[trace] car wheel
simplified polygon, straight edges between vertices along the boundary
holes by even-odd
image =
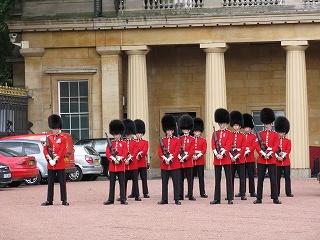
[[[24,180],[27,185],[37,185],[41,182],[42,178],[40,172],[39,172],[37,176],[32,178],[29,178]]]
[[[15,181],[17,182],[12,182],[8,184],[8,186],[13,187],[17,187],[21,185],[22,183],[22,181]]]
[[[83,174],[81,169],[79,168],[81,167],[76,166],[76,168],[74,172],[73,173],[69,173],[68,175],[68,179],[71,181],[81,181],[83,177]]]

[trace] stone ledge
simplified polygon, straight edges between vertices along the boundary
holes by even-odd
[[[46,68],[44,71],[44,73],[49,74],[93,74],[97,73],[97,68],[88,67],[78,68],[73,68],[57,67],[53,68],[49,67],[51,68]]]

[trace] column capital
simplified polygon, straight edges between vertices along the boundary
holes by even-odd
[[[122,45],[121,50],[125,51],[128,55],[146,55],[150,50],[150,48],[146,45],[133,45],[129,46],[123,46]]]
[[[308,47],[308,41],[302,40],[284,40],[286,41],[281,41],[281,46],[287,51],[303,51],[307,49]]]
[[[205,49],[203,50],[207,53],[223,53],[228,49],[228,45],[226,43],[222,42],[219,42],[215,43],[206,43],[200,44],[200,48]]]
[[[96,50],[98,54],[102,56],[105,55],[116,55],[120,54],[121,50],[120,46],[100,46],[96,47]]]
[[[20,54],[24,57],[42,57],[44,54],[44,50],[45,52],[44,48],[23,48],[19,50]]]

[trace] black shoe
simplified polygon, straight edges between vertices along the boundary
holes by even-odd
[[[187,195],[186,193],[185,198],[188,198],[188,194]]]
[[[242,196],[241,199],[242,200],[247,200],[247,197],[246,196]]]
[[[48,206],[53,205],[53,202],[51,201],[48,201],[44,202],[40,205],[43,206]]]
[[[114,201],[109,200],[102,203],[105,205],[109,205],[114,204]]]
[[[183,201],[184,199],[185,198],[180,196],[179,200]]]
[[[285,195],[288,197],[293,197],[295,196],[291,193],[292,194]]]
[[[181,205],[181,202],[179,200],[175,200],[175,204],[177,205]]]
[[[225,198],[226,202],[228,199],[226,196]]]
[[[147,194],[144,194],[144,198],[149,198],[151,197]]]
[[[257,197],[256,193],[250,193],[250,197]]]
[[[140,197],[135,197],[135,201],[142,201]]]
[[[121,198],[120,197],[115,200],[117,201],[121,201]]]
[[[62,204],[63,205],[65,206],[69,206],[70,205],[67,201],[63,201]]]
[[[136,198],[131,194],[127,197],[130,198]]]
[[[120,203],[123,205],[128,205],[128,202],[126,201],[121,201]]]
[[[277,199],[272,201],[274,202],[272,203],[277,204],[282,204],[280,200]]]
[[[210,201],[210,203],[211,205],[220,204],[220,200],[212,200],[214,201]]]
[[[162,200],[157,203],[157,204],[161,205],[168,204],[168,203],[169,202],[165,201]]]
[[[228,200],[228,204],[230,205],[234,203],[233,202],[232,200]]]
[[[203,194],[202,193],[201,198],[208,198],[208,195],[207,194]]]
[[[196,198],[193,196],[192,196],[188,198],[190,199],[188,200],[192,201],[196,201]]]
[[[257,204],[261,204],[262,202],[262,200],[261,199],[257,199],[252,203]]]
[[[241,195],[242,194],[238,193],[234,196],[237,197],[241,197]]]

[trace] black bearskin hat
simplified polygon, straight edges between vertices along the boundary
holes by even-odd
[[[186,130],[192,130],[194,126],[194,123],[192,117],[189,115],[186,114],[182,115],[179,119],[179,127],[182,131],[183,129]]]
[[[263,124],[271,124],[275,119],[275,115],[273,110],[269,108],[263,108],[260,112],[260,119]]]
[[[112,135],[118,135],[118,134],[122,135],[125,129],[125,127],[121,120],[115,119],[117,120],[112,120],[109,124],[109,133]]]
[[[242,115],[241,112],[237,111],[233,111],[231,112],[230,113],[230,126],[232,127],[236,124],[240,125],[240,127],[242,127],[244,123],[244,120]]]
[[[226,109],[220,108],[218,110],[217,108],[214,114],[214,118],[216,123],[227,123],[227,125],[230,121],[230,118],[229,113]]]
[[[290,124],[287,118],[282,116],[280,116],[276,118],[275,123],[275,128],[276,132],[280,133],[284,133],[287,134],[289,132],[290,128]]]
[[[162,124],[162,128],[165,133],[168,130],[175,130],[176,126],[176,122],[173,116],[171,115],[165,114],[167,115],[164,115],[161,121]]]
[[[124,118],[123,123],[125,127],[124,135],[127,136],[127,135],[131,135],[136,133],[136,127],[134,121],[133,121],[130,119],[125,119]]]
[[[195,118],[194,121],[194,131],[198,131],[203,132],[204,130],[204,123],[202,119],[200,118]]]
[[[141,120],[141,119],[138,119],[134,120],[134,123],[136,127],[136,133],[145,134],[145,125],[144,121]]]
[[[254,128],[253,122],[253,118],[252,115],[251,115],[247,113],[245,113],[244,115],[243,113],[243,118],[244,122],[243,127],[244,128],[248,127],[252,129]]]
[[[60,116],[56,114],[53,114],[49,116],[48,119],[48,125],[50,129],[62,129],[62,121]]]

